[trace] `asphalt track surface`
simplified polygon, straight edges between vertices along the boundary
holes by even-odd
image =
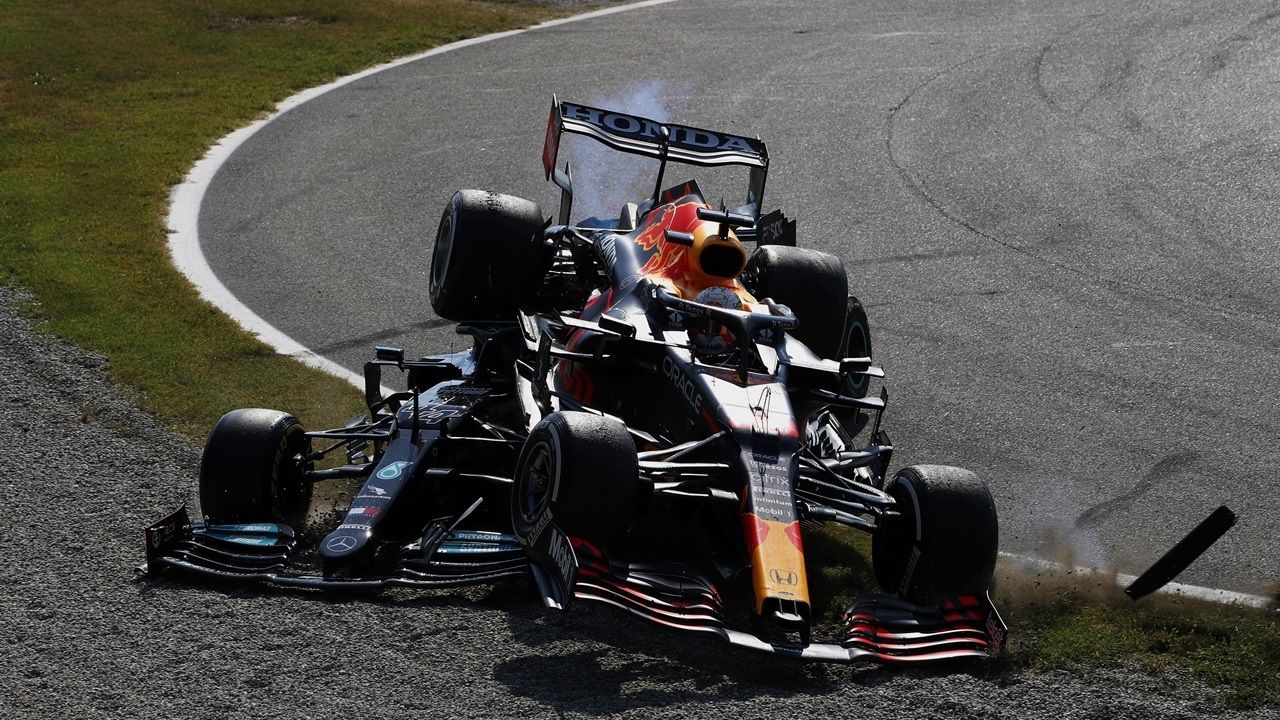
[[[514,718],[623,716],[637,718],[986,718],[1275,718],[1275,707],[1248,713],[1222,712],[1211,689],[1187,675],[1100,672],[1086,682],[1065,672],[993,674],[988,665],[936,667],[919,671],[803,664],[725,649],[716,643],[668,634],[601,608],[578,607],[566,618],[542,610],[523,583],[459,592],[399,592],[350,596],[199,585],[171,578],[134,583],[130,569],[142,556],[141,528],[162,509],[193,499],[198,448],[166,431],[122,396],[102,372],[103,359],[48,339],[12,310],[23,298],[0,286],[0,423],[9,431],[0,447],[0,559],[0,718]]]
[[[552,212],[558,197],[540,175],[539,156],[549,95],[668,115],[670,120],[764,137],[773,160],[766,202],[798,219],[800,243],[840,255],[868,312],[893,399],[885,422],[899,445],[897,460],[954,463],[979,471],[992,485],[1001,513],[1003,550],[1046,553],[1046,544],[1066,545],[1081,561],[1139,571],[1219,503],[1238,511],[1242,522],[1180,579],[1200,585],[1258,592],[1280,576],[1280,449],[1280,258],[1276,116],[1280,15],[1271,3],[744,3],[689,1],[626,12],[458,50],[359,80],[286,113],[239,147],[213,181],[200,214],[201,243],[217,276],[250,308],[301,343],[356,370],[377,342],[395,342],[424,354],[463,346],[426,302],[426,276],[437,217],[453,189],[476,186],[530,197]]]
[[[399,341],[422,353],[459,347],[425,301],[427,259],[439,209],[458,186],[504,190],[554,204],[536,165],[549,93],[585,101],[653,97],[673,119],[764,136],[775,158],[768,195],[799,220],[802,244],[840,253],[867,307],[894,395],[888,424],[902,448],[898,459],[955,462],[985,474],[1001,506],[1004,548],[1027,551],[1056,531],[1080,551],[1133,568],[1147,562],[1220,501],[1240,511],[1243,520],[1184,580],[1246,590],[1276,578],[1277,271],[1273,76],[1280,14],[1260,4],[745,4],[680,2],[502,39],[378,74],[302,105],[266,127],[235,153],[211,186],[200,224],[207,254],[224,283],[259,314],[308,346],[355,368],[375,342]],[[793,664],[658,632],[602,608],[578,608],[566,619],[540,611],[520,585],[451,593],[392,592],[356,598],[128,580],[142,549],[138,527],[193,494],[197,449],[159,429],[108,384],[96,359],[42,337],[9,311],[16,298],[0,295],[0,374],[5,380],[0,557],[13,564],[0,577],[0,714],[8,717],[249,716],[318,717],[484,716],[997,717],[1203,717],[1217,712],[1187,677],[1099,673],[1088,684],[1061,673],[991,677],[980,667],[907,672]]]

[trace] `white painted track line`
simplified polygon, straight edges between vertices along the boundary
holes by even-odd
[[[1271,608],[1275,603],[1271,598],[1240,592],[1180,583],[1170,582],[1156,592],[1217,603],[1239,605],[1262,609]],[[1016,566],[1026,569],[1036,569],[1056,573],[1068,573],[1084,577],[1096,578],[1106,581],[1112,581],[1118,586],[1127,588],[1138,576],[1121,573],[1112,573],[1099,569],[1075,566],[1048,560],[1009,553],[1001,552],[1000,556],[1012,561]]]
[[[199,233],[199,213],[207,189],[220,168],[238,148],[260,130],[292,109],[354,81],[409,63],[452,51],[536,30],[668,3],[675,0],[644,0],[545,22],[531,27],[470,38],[375,66],[324,85],[304,90],[280,102],[271,114],[220,139],[191,170],[180,184],[173,187],[167,219],[168,243],[173,264],[197,289],[201,298],[212,304],[277,352],[351,383],[359,389],[364,389],[361,375],[311,350],[273,326],[240,301],[219,279],[210,267],[201,247]]]
[[[238,147],[267,125],[294,108],[354,81],[409,63],[452,51],[536,30],[668,3],[676,0],[645,0],[549,21],[526,28],[496,33],[460,41],[385,63],[298,93],[280,102],[271,114],[220,139],[172,191],[167,223],[171,258],[175,266],[197,289],[201,298],[214,305],[277,352],[346,381],[363,391],[363,379],[361,375],[313,351],[287,335],[256,314],[227,289],[212,270],[201,248],[198,225],[200,209],[207,189],[217,172]],[[1270,599],[1256,595],[1171,582],[1160,591],[1208,601],[1264,608],[1273,604]],[[1006,557],[1047,569],[1085,573],[1101,572],[1002,552]],[[1116,582],[1127,585],[1135,576],[1115,575]]]

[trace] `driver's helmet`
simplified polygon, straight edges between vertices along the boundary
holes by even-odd
[[[735,338],[720,322],[712,318],[691,317],[687,322],[686,327],[693,348],[696,354],[707,357],[727,356],[734,348]],[[742,310],[742,300],[732,287],[713,285],[702,290],[695,298],[695,302],[712,306],[736,310]]]

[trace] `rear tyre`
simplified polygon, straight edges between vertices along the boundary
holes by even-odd
[[[239,409],[226,414],[216,424],[207,441],[202,458],[199,479],[200,504],[206,521],[212,523],[284,522],[300,530],[310,505],[312,487],[303,474],[310,466],[305,459],[310,450],[310,441],[297,418],[282,412],[263,409]]]
[[[581,412],[554,412],[537,424],[525,442],[518,463],[512,498],[512,519],[516,535],[527,539],[543,513],[549,512],[554,523],[567,534],[607,547],[622,541],[635,516],[639,501],[638,460],[635,445],[625,427],[615,419]]]
[[[513,196],[474,190],[461,190],[453,195],[441,218],[432,257],[429,294],[436,315],[456,322],[513,320],[515,312],[536,293],[551,262],[552,252],[537,236],[543,224],[542,212],[535,203]]]
[[[760,246],[752,255],[744,273],[750,279],[749,288],[758,298],[770,298],[791,308],[800,325],[790,333],[821,357],[833,360],[839,353],[844,336],[846,307],[848,300],[848,280],[841,260],[834,255],[809,249],[775,245]]]
[[[917,465],[901,469],[886,490],[896,501],[897,517],[885,518],[873,536],[873,567],[881,589],[913,602],[929,604],[951,595],[980,594],[989,588],[994,570],[998,545],[998,523],[994,501],[985,482],[968,470],[949,466]]]
[[[844,357],[872,357],[872,347],[869,323],[865,310],[857,297],[850,295],[847,299],[845,323],[840,355]],[[859,398],[866,396],[870,383],[870,377],[863,375],[848,375],[844,384],[844,391],[846,395]]]

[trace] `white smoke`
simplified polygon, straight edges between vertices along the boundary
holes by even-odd
[[[1085,477],[1061,476],[1050,481],[1044,477],[1028,480],[1028,487],[1032,481],[1038,488],[1037,495],[1026,504],[1032,518],[1029,537],[1019,538],[1024,542],[1029,541],[1033,544],[1032,555],[1039,559],[1106,572],[1114,571],[1125,558],[1118,557],[1115,550],[1100,535],[1097,522],[1104,517],[1109,503],[1099,503],[1091,483]]]
[[[1096,531],[1091,528],[1066,521],[1056,520],[1040,526],[1039,531],[1040,536],[1036,545],[1035,554],[1038,558],[1099,571],[1113,571],[1116,564]]]
[[[573,179],[574,193],[572,221],[593,217],[609,220],[616,218],[625,202],[638,202],[652,196],[659,164],[657,160],[623,153],[607,147],[592,139],[565,134],[565,143],[559,159],[561,168],[566,160],[570,163]],[[583,103],[595,107],[636,115],[664,123],[674,121],[672,113],[679,110],[679,98],[688,97],[691,88],[674,86],[664,81],[655,80],[630,85],[614,95],[593,97]]]

